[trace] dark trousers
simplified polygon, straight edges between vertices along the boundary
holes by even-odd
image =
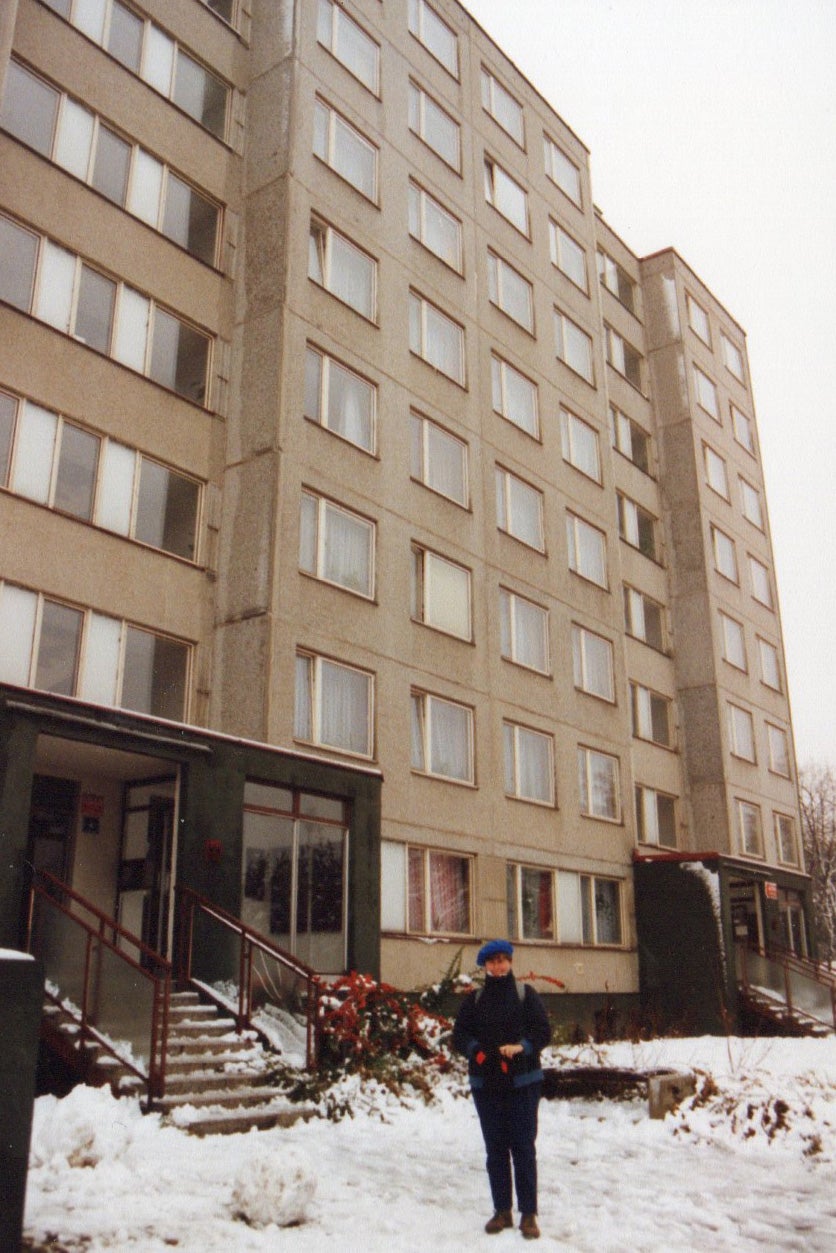
[[[519,1210],[523,1213],[537,1213],[537,1186],[536,1141],[538,1108],[542,1087],[541,1082],[499,1093],[474,1088],[473,1097],[480,1122],[487,1153],[486,1164],[494,1209],[498,1211],[512,1209],[512,1161]]]

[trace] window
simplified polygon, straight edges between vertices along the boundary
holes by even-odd
[[[763,639],[757,638],[761,681],[767,686],[776,691],[782,691],[781,674],[778,651],[774,645]]]
[[[321,972],[339,972],[346,967],[346,893],[348,877],[348,827],[346,805],[340,798],[309,794],[291,789],[246,781],[244,789],[242,878],[242,920]]]
[[[544,136],[545,170],[546,174],[576,206],[582,207],[581,191],[580,170],[574,162],[548,136]]]
[[[88,609],[68,605],[5,582],[0,585],[0,680],[177,721],[185,719],[190,648],[183,643]]]
[[[515,798],[552,806],[555,802],[553,736],[503,720],[504,778],[505,793]]]
[[[745,643],[745,633],[742,625],[722,611],[718,611],[721,625],[723,648],[723,658],[731,665],[744,672],[748,670]]]
[[[626,307],[628,311],[635,314],[635,284],[620,264],[600,249],[597,254],[598,273],[601,284]]]
[[[299,565],[301,570],[318,578],[369,598],[374,595],[375,527],[374,523],[325,498],[303,489],[301,496]]]
[[[0,216],[0,297],[56,328],[199,405],[206,403],[211,339],[158,306],[147,297],[83,264],[79,258],[45,239],[41,240]]]
[[[377,202],[378,149],[348,122],[341,114],[318,98],[314,104],[314,125],[313,150],[315,155],[372,202]]]
[[[641,391],[642,359],[640,353],[612,328],[608,326],[605,328],[606,338],[606,350],[608,363],[636,389]]]
[[[471,575],[467,569],[417,545],[412,545],[412,593],[411,614],[414,619],[436,629],[466,640],[471,639]]]
[[[496,466],[496,492],[497,522],[499,529],[541,552],[545,550],[543,512],[543,496],[541,492],[506,470]]]
[[[481,97],[482,107],[515,142],[519,147],[524,148],[524,116],[522,106],[493,75],[489,70],[481,66]]]
[[[155,90],[171,100],[202,126],[221,139],[225,139],[230,91],[229,87],[187,53],[158,26],[141,18],[118,0],[97,0],[93,3],[77,3],[71,6],[68,0],[46,0],[50,7],[69,20],[86,36],[102,47],[131,72],[138,75]]]
[[[672,702],[669,698],[636,683],[630,683],[631,703],[632,733],[637,738],[670,748],[674,744]]]
[[[727,535],[716,527],[712,526],[711,531],[715,568],[720,575],[736,584],[739,582],[736,549],[734,541]]]
[[[650,437],[638,424],[614,406],[610,406],[609,413],[612,446],[645,473],[650,474]]]
[[[562,454],[565,461],[596,482],[600,483],[602,478],[598,434],[594,427],[563,407],[560,409]]]
[[[566,315],[555,308],[554,313],[556,352],[558,359],[586,380],[589,384],[594,385],[593,349],[591,337]]]
[[[423,934],[447,934],[466,935],[472,932],[471,909],[472,858],[430,849],[404,845],[384,840],[381,845],[382,859],[382,911],[381,924],[384,931]]]
[[[296,677],[294,734],[296,738],[313,744],[364,757],[373,756],[373,718],[374,678],[372,674],[308,652],[300,651],[296,655]]]
[[[508,934],[516,939],[553,941],[555,937],[554,886],[554,873],[549,870],[509,863],[506,869],[506,892],[508,927]]]
[[[748,481],[740,476],[739,481],[743,514],[746,519],[759,530],[763,530],[764,525],[760,494]]]
[[[343,8],[332,0],[319,0],[317,31],[317,40],[324,47],[355,77],[373,94],[378,95],[379,77],[379,47],[371,38],[347,13]]]
[[[377,264],[375,260],[331,227],[312,217],[310,227],[308,272],[309,278],[369,320],[374,321],[376,316],[376,292]]]
[[[411,475],[430,489],[467,508],[469,499],[467,453],[468,445],[428,418],[413,412],[410,416],[411,446]]]
[[[736,441],[748,452],[754,456],[756,451],[755,446],[753,422],[733,404],[729,408],[731,412],[733,434]]]
[[[530,283],[515,269],[507,262],[496,254],[489,250],[487,254],[489,295],[491,302],[530,334],[534,334],[533,290]]]
[[[686,304],[689,326],[703,343],[710,347],[711,343],[710,325],[708,315],[704,308],[694,300],[690,294],[686,292]]]
[[[522,234],[528,237],[528,201],[526,191],[496,162],[486,155],[484,162],[485,199]]]
[[[409,0],[408,19],[408,29],[454,78],[458,78],[458,47],[456,34],[425,0]]]
[[[743,356],[740,350],[725,334],[721,332],[721,340],[723,360],[726,367],[742,384],[745,380]]]
[[[502,658],[547,675],[550,667],[549,648],[549,618],[547,610],[509,590],[500,587],[500,610],[501,652]]]
[[[798,865],[798,849],[795,832],[795,824],[793,818],[785,814],[774,813],[774,830],[779,859],[783,864]]]
[[[770,723],[766,724],[769,755],[769,768],[771,772],[786,778],[790,778],[790,758],[788,740],[785,730]]]
[[[422,691],[413,690],[411,694],[411,766],[418,772],[446,779],[469,783],[474,783],[473,744],[473,712],[471,708]]]
[[[753,598],[766,607],[771,609],[773,605],[771,582],[769,572],[766,566],[751,554],[747,557],[751,589]]]
[[[613,647],[609,640],[578,625],[572,624],[572,633],[574,685],[579,690],[614,704],[615,698],[613,657]]]
[[[705,443],[703,449],[706,480],[710,488],[724,499],[729,500],[729,489],[726,462],[715,450]]]
[[[463,328],[423,297],[414,292],[409,293],[409,350],[462,387],[465,383],[465,341]]]
[[[409,128],[449,166],[458,173],[461,168],[461,143],[460,126],[431,96],[414,82],[410,81],[409,88]]]
[[[727,707],[727,713],[730,748],[732,755],[752,763],[756,761],[753,719],[751,713],[733,704],[729,703]]]
[[[618,520],[620,537],[626,542],[654,561],[659,561],[657,533],[657,520],[640,505],[619,493],[617,499]]]
[[[549,218],[549,229],[550,251],[552,264],[582,291],[588,292],[587,268],[585,251],[578,242],[553,220]]]
[[[569,872],[558,871],[558,925],[560,942],[567,944],[602,945],[622,945],[622,919],[620,886],[618,881]]]
[[[567,539],[570,570],[606,589],[608,585],[606,551],[606,538],[603,532],[572,513],[567,513]]]
[[[0,123],[11,133],[151,226],[207,264],[215,264],[220,211],[218,206],[142,148],[118,136],[97,116],[11,61],[7,81],[5,103]]]
[[[370,453],[374,453],[377,391],[375,386],[339,362],[308,344],[305,355],[305,379],[304,416],[329,430],[333,433]]]
[[[637,835],[639,843],[650,844],[673,849],[677,847],[676,817],[676,803],[674,797],[642,785],[637,785],[635,789],[635,804]]]
[[[492,404],[495,412],[536,439],[540,438],[537,385],[504,360],[492,353],[491,358]]]
[[[763,858],[763,848],[761,824],[761,812],[758,806],[738,799],[736,803],[738,832],[741,852],[747,855],[759,858]]]
[[[716,386],[698,367],[694,365],[694,375],[698,405],[716,421],[720,422],[720,417]]]
[[[664,651],[665,645],[664,620],[664,611],[662,606],[644,593],[629,586],[624,586],[625,621],[627,633],[660,651]]]
[[[585,816],[616,822],[620,820],[620,796],[619,765],[618,758],[586,747],[578,746],[578,764],[580,811]]]
[[[459,273],[463,271],[462,248],[462,226],[460,220],[443,208],[440,203],[425,190],[410,180],[409,187],[409,233],[416,239],[448,265]]]

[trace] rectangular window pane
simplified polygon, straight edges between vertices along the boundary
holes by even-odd
[[[99,525],[118,534],[129,535],[131,526],[134,478],[137,462],[137,455],[132,449],[109,440],[104,446],[97,503],[96,520]]]
[[[192,560],[195,555],[196,539],[195,535],[199,489],[195,481],[143,457],[141,463],[134,532],[135,538],[165,551]]]
[[[334,360],[309,347],[306,351],[305,400],[305,416],[321,424],[343,438],[369,451],[373,451],[376,390],[374,386]]]
[[[165,186],[165,205],[161,230],[164,234],[200,260],[213,265],[216,259],[219,211],[217,206],[189,185],[169,171]]]
[[[503,657],[546,674],[549,668],[548,623],[548,612],[539,606],[504,589],[500,589],[501,649]]]
[[[159,225],[164,168],[160,162],[142,149],[137,148],[134,157],[127,207],[135,215],[156,229]]]
[[[175,49],[174,42],[157,27],[149,24],[146,33],[142,72],[142,79],[167,98],[171,96]]]
[[[23,686],[29,683],[38,598],[35,594],[8,583],[0,584],[0,680]]]
[[[491,361],[492,391],[492,404],[495,411],[525,431],[534,438],[539,438],[538,394],[536,385],[504,360],[492,354]]]
[[[320,658],[321,687],[319,715],[320,743],[369,757],[372,751],[370,715],[371,689],[371,678],[368,674]]]
[[[43,504],[48,503],[58,422],[55,414],[30,402],[25,402],[21,408],[16,446],[15,463],[11,486],[14,492]]]
[[[27,313],[31,308],[35,267],[39,241],[36,236],[12,223],[9,219],[0,216],[0,299]]]
[[[124,708],[178,721],[183,719],[185,706],[188,648],[184,645],[129,625],[126,631],[124,670],[120,705]]]
[[[462,230],[460,221],[445,209],[425,190],[410,181],[409,188],[409,233],[447,264],[459,272],[462,268]]]
[[[70,329],[73,295],[77,263],[74,255],[46,240],[43,245],[34,314],[59,330],[68,333]]]
[[[118,361],[132,369],[144,373],[146,361],[148,331],[150,315],[150,301],[139,293],[123,285],[119,294],[118,315],[113,344],[112,355]]]
[[[54,507],[86,520],[92,517],[93,503],[99,452],[101,441],[98,437],[64,421],[62,428],[60,450],[54,497]]]
[[[0,390],[0,487],[7,487],[11,456],[12,439],[14,434],[18,404],[17,400],[12,396]]]
[[[139,73],[140,68],[144,25],[141,19],[116,0],[111,7],[109,32],[106,46],[111,55],[134,73]],[[85,5],[104,9],[106,0],[84,0]],[[98,34],[87,32],[97,43],[102,43],[102,32],[100,28]],[[77,25],[77,17],[73,17]]]
[[[46,600],[43,605],[35,680],[35,687],[61,695],[75,695],[83,616],[82,612],[62,604]]]
[[[203,404],[206,396],[207,375],[209,352],[209,340],[205,335],[157,307],[155,311],[151,359],[148,373],[151,378],[195,403]]]
[[[61,106],[57,139],[53,159],[66,170],[83,181],[87,181],[90,171],[90,161],[94,138],[95,118],[91,112],[65,96]]]
[[[582,906],[580,884],[580,878],[576,873],[560,871],[558,875],[558,914],[559,936],[561,942],[580,944],[584,939]]]
[[[7,66],[5,94],[0,111],[0,126],[48,159],[52,152],[54,130],[60,96],[57,91],[11,60]]]
[[[470,908],[469,859],[430,851],[428,855],[428,866],[430,909],[430,929],[437,933],[468,933],[470,929]]]
[[[110,346],[117,284],[86,266],[82,265],[74,329],[75,337],[88,346],[102,352],[108,352]]]
[[[229,92],[227,86],[211,73],[188,56],[182,49],[177,49],[175,84],[172,96],[174,102],[209,131],[221,139],[225,138],[227,107]]]
[[[81,698],[97,704],[116,705],[122,625],[118,620],[91,612],[88,617],[82,678],[79,694]]]
[[[428,419],[414,413],[410,415],[411,437],[411,474],[430,489],[466,507],[468,496],[467,463],[467,445]]]
[[[121,206],[126,204],[128,181],[132,149],[130,145],[105,126],[99,125],[91,185],[113,202]]]

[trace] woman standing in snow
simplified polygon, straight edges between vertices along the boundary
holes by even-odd
[[[523,1237],[536,1239],[540,1234],[537,1222],[537,1171],[536,1156],[537,1114],[543,1079],[538,1053],[550,1041],[551,1031],[543,1002],[531,986],[516,984],[512,969],[513,946],[508,940],[494,939],[481,946],[476,964],[486,970],[485,986],[472,992],[459,1008],[454,1027],[454,1047],[468,1059],[470,1084],[486,1147],[486,1164],[495,1212],[484,1228],[490,1234],[512,1226],[512,1162]]]

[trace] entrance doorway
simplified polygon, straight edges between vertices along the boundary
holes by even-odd
[[[741,956],[741,949],[760,948],[764,946],[763,920],[760,895],[757,885],[750,881],[730,881],[730,897],[737,970],[738,976],[742,975],[744,960]]]
[[[119,870],[117,919],[122,926],[141,938],[145,944],[167,958],[171,948],[170,924],[171,920],[170,901],[172,881],[174,818],[176,791],[176,776],[164,776],[156,779],[129,783],[125,786],[122,813],[122,841]]]
[[[73,837],[78,804],[79,786],[74,780],[37,774],[33,781],[29,826],[27,860],[31,873],[46,871],[62,881],[66,881],[73,854]]]

